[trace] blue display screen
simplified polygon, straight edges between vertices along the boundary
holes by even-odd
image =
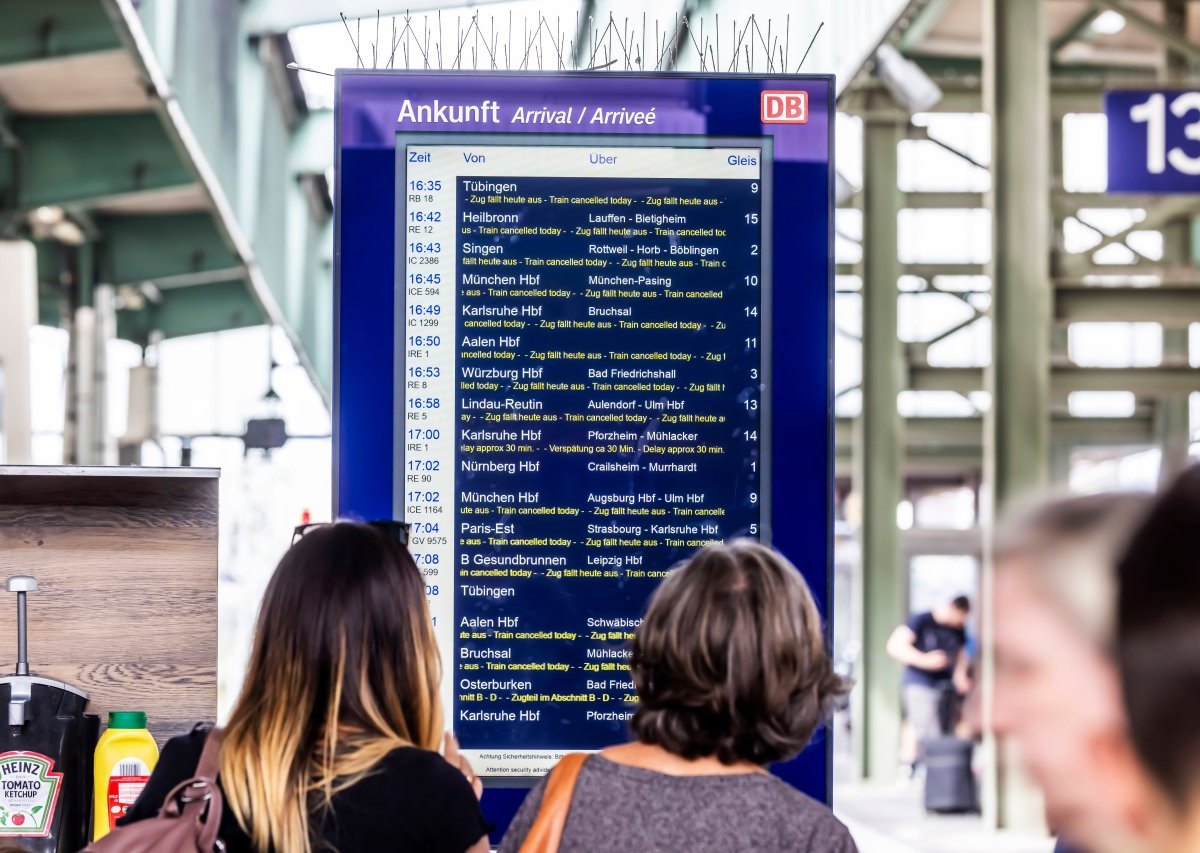
[[[522,775],[545,770],[563,751],[603,747],[623,738],[636,701],[627,666],[630,639],[650,593],[670,568],[704,546],[741,535],[765,539],[763,483],[770,468],[763,419],[770,393],[762,354],[770,349],[762,323],[768,271],[770,188],[763,139],[698,146],[695,139],[595,140],[594,146],[529,136],[513,140],[410,138],[398,140],[401,317],[407,332],[396,353],[406,429],[395,488],[404,495],[403,513],[417,524],[411,546],[416,560],[441,582],[430,600],[435,622],[453,653],[446,701],[463,748],[476,751],[483,775]]]
[[[422,571],[443,662],[443,701],[448,721],[488,787],[484,812],[502,828],[520,797],[504,785],[529,785],[567,751],[597,749],[627,739],[636,697],[628,667],[629,645],[648,598],[668,570],[706,544],[746,535],[771,543],[797,564],[823,607],[828,598],[831,543],[831,80],[820,78],[626,75],[347,74],[339,74],[337,212],[336,513],[349,516],[402,518],[414,525],[410,549]],[[828,798],[828,745],[820,742],[773,771],[817,798]]]

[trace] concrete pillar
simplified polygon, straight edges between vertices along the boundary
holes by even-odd
[[[29,464],[32,460],[32,425],[30,331],[37,321],[37,264],[35,247],[32,242],[17,240],[0,240],[0,430],[4,442],[0,449],[0,461],[6,464]]]
[[[985,475],[988,486],[987,511],[994,515],[1003,511],[1014,498],[1046,486],[1049,474],[1049,389],[1052,294],[1049,266],[1051,244],[1050,167],[1049,51],[1043,0],[984,0],[984,105],[992,120],[991,208],[993,213],[992,277],[993,358],[986,375],[992,402],[985,424]],[[983,794],[985,819],[994,826],[1025,827],[1041,824],[1040,802],[1026,781],[1019,777],[1013,755],[990,739],[985,745],[993,772],[986,775]],[[993,567],[986,555],[983,575],[984,691],[985,723],[989,723],[995,667],[987,640],[996,616],[992,608]],[[985,524],[985,536],[994,528]]]
[[[870,118],[864,126],[863,234],[863,404],[855,426],[855,488],[861,496],[861,589],[863,600],[862,670],[860,683],[863,722],[859,753],[864,777],[873,781],[893,780],[897,769],[900,723],[899,667],[884,651],[888,635],[904,617],[904,573],[896,514],[902,495],[903,423],[898,413],[897,398],[904,385],[903,350],[898,337],[898,216],[902,203],[897,181],[897,148],[904,135],[904,119]]]

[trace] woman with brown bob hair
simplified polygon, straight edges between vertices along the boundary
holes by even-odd
[[[362,851],[488,851],[486,832],[470,770],[448,738],[446,759],[438,753],[444,735],[439,695],[440,665],[420,571],[395,536],[375,525],[341,522],[313,527],[284,555],[264,595],[243,687],[224,732],[218,782],[226,799],[219,832],[228,853],[307,853],[314,850]],[[169,740],[145,791],[122,823],[155,815],[174,786],[194,776],[208,732],[199,728],[190,735]]]
[[[849,685],[832,670],[816,605],[800,573],[778,552],[746,539],[707,548],[673,571],[654,594],[632,645],[631,672],[640,702],[630,724],[637,741],[606,749],[586,761],[575,783],[559,851],[579,851],[795,849],[840,853],[853,853],[856,848],[847,830],[826,808],[765,771],[765,765],[798,755]],[[501,853],[518,852],[538,813],[546,783],[544,779],[528,796],[500,846]]]

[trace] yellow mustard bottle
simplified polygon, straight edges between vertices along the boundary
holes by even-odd
[[[107,729],[100,738],[95,751],[94,774],[94,809],[93,840],[98,840],[115,828],[116,822],[138,798],[158,760],[159,752],[156,742],[146,727],[148,715],[140,711],[118,711],[109,713]]]

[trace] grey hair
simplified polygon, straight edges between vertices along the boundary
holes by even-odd
[[[1118,582],[1116,566],[1126,546],[1152,505],[1152,494],[1136,492],[1108,492],[1084,496],[1060,496],[1031,502],[1010,513],[998,527],[993,544],[993,554],[998,570],[1005,572],[1024,565],[1029,576],[1068,620],[1095,644],[1111,655],[1115,644]]]

